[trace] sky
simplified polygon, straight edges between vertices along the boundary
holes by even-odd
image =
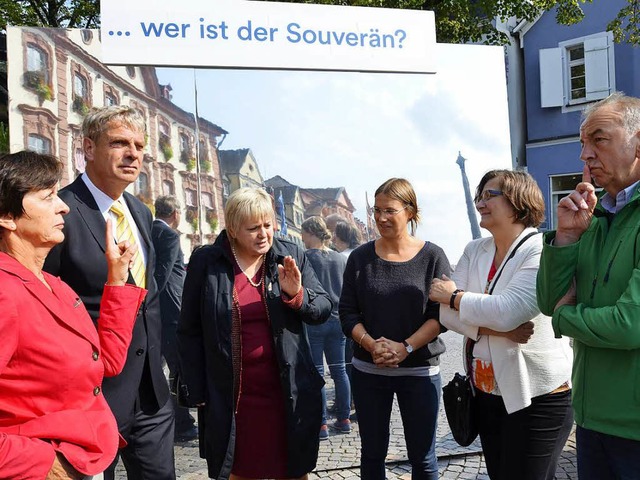
[[[171,83],[174,103],[191,113],[195,110],[194,81],[197,88],[198,114],[229,132],[219,149],[251,148],[264,179],[279,175],[291,183],[306,188],[344,187],[356,209],[355,216],[366,221],[366,193],[372,206],[375,189],[390,177],[405,177],[416,189],[422,221],[416,235],[442,247],[453,265],[457,262],[466,244],[472,239],[466,207],[460,169],[456,163],[459,151],[466,160],[466,170],[473,193],[483,174],[492,168],[511,168],[504,55],[502,48],[476,45],[439,45],[437,49],[437,74],[346,73],[342,72],[243,70],[157,68],[160,84]]]

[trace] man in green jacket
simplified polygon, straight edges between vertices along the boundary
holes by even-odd
[[[558,231],[546,233],[537,284],[537,297],[541,312],[551,316],[555,335],[574,338],[573,391],[572,401],[577,425],[577,445],[578,475],[580,480],[623,479],[640,478],[640,190],[640,99],[616,93],[585,110],[580,130],[581,158],[584,162],[583,180],[572,193],[558,202]],[[598,198],[593,183],[603,188],[605,193]]]

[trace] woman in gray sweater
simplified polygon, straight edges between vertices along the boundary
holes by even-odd
[[[450,265],[442,249],[432,243],[418,239],[413,235],[420,217],[415,192],[408,180],[392,178],[379,187],[375,194],[374,216],[381,238],[361,246],[352,252],[347,262],[339,309],[344,334],[354,339],[352,390],[358,417],[361,440],[361,476],[363,480],[383,480],[385,476],[385,458],[388,450],[390,416],[395,393],[402,417],[408,457],[412,467],[412,479],[436,480],[438,476],[435,440],[440,389],[439,357],[446,349],[440,337],[439,305],[427,298],[432,279],[450,274]]]

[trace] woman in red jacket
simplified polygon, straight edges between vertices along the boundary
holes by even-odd
[[[137,249],[126,242],[116,245],[109,235],[105,243],[109,270],[101,306],[101,313],[96,329],[79,297],[63,282],[41,270],[50,248],[64,240],[63,226],[68,207],[56,194],[63,166],[53,157],[26,151],[0,156],[0,303],[0,449],[0,479],[98,479],[116,456],[119,438],[116,422],[101,392],[102,377],[118,375],[124,364],[136,313],[146,293],[144,289],[125,284],[129,276],[129,266]]]

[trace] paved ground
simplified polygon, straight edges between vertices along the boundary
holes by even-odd
[[[439,463],[440,479],[489,479],[486,470],[478,441],[466,448],[459,446],[452,438],[443,411],[441,407],[436,447]],[[357,423],[354,422],[351,434],[341,434],[330,432],[330,438],[326,441],[321,442],[317,469],[310,475],[311,480],[320,479],[352,480],[360,478],[359,469],[359,453],[360,445]],[[400,416],[395,404],[392,416],[391,436],[387,461],[387,480],[407,480],[411,478],[409,465],[407,459]],[[205,461],[199,458],[197,441],[175,444],[177,478],[184,480],[207,480]],[[444,385],[461,367],[461,337],[453,333],[445,333],[444,337],[448,350],[442,359],[442,376]],[[577,479],[575,456],[575,438],[572,433],[563,452],[556,474],[556,479]],[[327,378],[327,394],[331,400],[333,391],[331,380]],[[126,479],[124,472],[121,468],[119,478]]]

